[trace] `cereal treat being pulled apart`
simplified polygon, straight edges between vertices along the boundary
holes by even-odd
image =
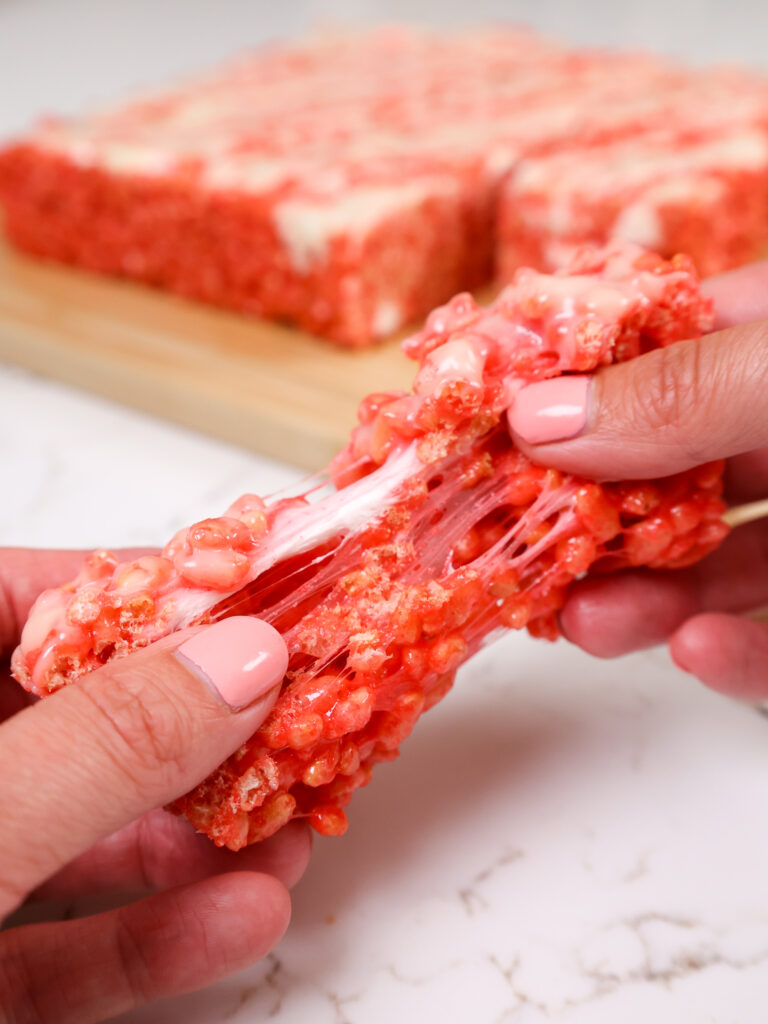
[[[489,308],[481,308],[465,293],[430,314],[424,328],[403,344],[419,365],[411,393],[374,394],[363,400],[350,442],[329,467],[329,481],[299,497],[270,501],[246,494],[219,518],[205,520],[179,532],[160,553],[122,565],[106,550],[90,555],[74,582],[42,594],[31,612],[12,666],[17,679],[34,694],[48,694],[85,673],[180,628],[234,614],[257,614],[281,631],[290,652],[289,670],[275,708],[252,739],[203,783],[172,806],[217,843],[235,850],[270,835],[293,817],[303,816],[322,834],[340,834],[347,827],[343,809],[356,788],[368,783],[375,763],[393,759],[418,717],[450,690],[457,667],[502,629],[527,627],[534,636],[556,638],[556,612],[574,578],[631,566],[671,568],[689,565],[712,549],[725,535],[719,464],[649,482],[598,484],[534,465],[515,448],[505,427],[505,409],[522,384],[572,371],[583,373],[698,334],[712,325],[712,312],[687,257],[667,261],[629,245],[583,251],[568,272],[549,276],[523,268]]]
[[[654,219],[658,204],[663,225],[652,246],[667,256],[685,250],[698,260],[703,235],[685,226],[688,211],[697,225],[705,217],[712,229],[702,251],[708,272],[757,255],[768,234],[768,223],[742,186],[759,176],[768,181],[768,78],[748,71],[691,68],[649,55],[569,49],[523,30],[500,27],[453,33],[398,27],[266,48],[217,71],[120,106],[74,119],[47,119],[0,154],[0,198],[9,240],[32,254],[130,278],[213,304],[288,322],[346,345],[363,345],[417,319],[456,292],[491,280],[497,240],[503,273],[525,252],[549,251],[562,210],[572,219],[560,174],[544,176],[551,189],[542,199],[521,191],[523,238],[510,237],[518,195],[515,184],[502,200],[504,235],[497,238],[497,201],[505,180],[522,162],[561,152],[583,169],[577,183],[576,211],[597,222],[587,233],[567,227],[565,243],[587,238],[605,243],[623,202],[633,207],[623,220],[631,240],[648,245],[649,231],[636,226]],[[740,129],[754,134],[748,156],[749,181],[734,178],[728,139]],[[697,158],[674,155],[705,135],[710,141],[709,167],[723,153],[722,171],[702,184]],[[642,167],[647,185],[666,189],[668,198],[640,197],[631,168]],[[634,139],[629,158],[609,150],[592,157],[589,148]],[[606,163],[618,164],[605,209],[599,204]],[[667,150],[643,141],[662,130],[671,136]]]

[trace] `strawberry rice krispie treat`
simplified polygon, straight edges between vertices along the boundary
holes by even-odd
[[[250,741],[172,808],[219,844],[235,850],[270,835],[295,816],[305,817],[321,834],[339,834],[347,828],[344,807],[378,762],[391,760],[421,714],[449,692],[458,666],[502,630],[527,628],[533,635],[553,640],[558,634],[556,614],[573,579],[632,566],[679,568],[700,559],[725,537],[719,463],[654,481],[599,484],[534,465],[515,447],[505,426],[505,411],[522,385],[568,372],[586,373],[711,329],[712,304],[702,296],[690,259],[679,256],[670,261],[633,246],[616,243],[603,250],[581,250],[567,271],[548,276],[525,268],[487,309],[463,293],[430,314],[424,327],[403,344],[418,365],[411,393],[370,394],[360,405],[358,426],[322,481],[297,497],[268,500],[246,494],[222,515],[181,530],[159,553],[122,564],[106,550],[91,554],[75,581],[39,596],[11,665],[18,681],[35,694],[48,694],[107,662],[191,624],[211,622],[231,614],[260,616],[279,630],[288,646],[289,666],[276,706]]]
[[[413,322],[452,294],[491,281],[495,258],[505,278],[521,263],[551,268],[576,241],[608,239],[614,232],[663,252],[690,251],[708,273],[752,256],[767,227],[762,201],[743,201],[746,187],[765,193],[768,90],[762,76],[731,70],[695,70],[647,55],[568,49],[526,31],[502,27],[453,34],[402,27],[267,48],[218,71],[117,107],[74,119],[48,119],[0,153],[0,197],[6,232],[13,244],[38,256],[132,279],[212,304],[294,324],[345,345],[361,346]],[[747,154],[738,165],[734,132],[743,132]],[[701,134],[709,136],[700,158],[691,149]],[[660,130],[668,134],[666,148],[651,141]]]

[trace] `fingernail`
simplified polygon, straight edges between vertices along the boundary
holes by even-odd
[[[531,384],[524,388],[517,394],[508,414],[508,420],[511,431],[530,444],[540,444],[569,439],[577,436],[586,426],[588,395],[591,378],[584,376],[562,376],[557,378]]]
[[[240,711],[265,695],[283,680],[288,664],[288,653],[282,637],[271,625],[257,618],[238,616],[221,620],[186,641],[174,652],[174,656],[193,668],[213,689],[223,702],[233,710]]]

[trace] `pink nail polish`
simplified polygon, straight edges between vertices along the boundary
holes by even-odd
[[[238,616],[221,620],[186,641],[173,653],[177,658],[193,668],[214,690],[224,703],[234,710],[241,710],[269,692],[284,678],[288,663],[288,653],[281,635],[269,624],[257,618]]]
[[[521,390],[517,395],[507,415],[511,431],[529,444],[542,444],[576,437],[586,426],[588,395],[591,379],[585,376],[563,376],[531,384]]]

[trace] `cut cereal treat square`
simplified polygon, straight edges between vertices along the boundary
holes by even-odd
[[[669,255],[682,250],[690,255],[703,275],[718,273],[755,258],[768,243],[768,134],[758,125],[684,138],[666,133],[523,161],[505,183],[499,202],[497,269],[500,280],[509,279],[522,263],[552,270],[568,260],[574,250],[585,244],[603,244],[613,237],[632,241]]]
[[[756,153],[768,119],[768,91],[764,77],[735,69],[694,70],[654,56],[566,48],[521,29],[500,27],[453,34],[401,26],[269,47],[217,71],[116,107],[71,120],[48,119],[0,153],[0,198],[8,239],[29,253],[150,284],[203,302],[294,324],[345,345],[361,346],[411,323],[456,292],[490,281],[495,259],[507,279],[514,266],[540,259],[547,268],[577,240],[607,238],[606,226],[652,244],[666,256],[688,250],[708,272],[753,256],[764,237],[767,219],[761,202],[736,203],[741,179],[724,155],[730,136],[742,131]],[[683,154],[709,145],[709,176],[691,172]],[[750,163],[748,183],[765,181],[765,159]],[[603,201],[604,163],[618,164]],[[618,167],[646,167],[644,186]],[[576,229],[562,212],[573,205],[581,218]],[[652,140],[666,130],[670,140],[665,147]]]

